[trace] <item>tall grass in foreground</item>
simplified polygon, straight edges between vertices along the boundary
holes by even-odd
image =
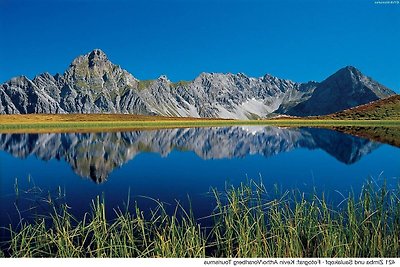
[[[134,212],[115,210],[117,218],[109,222],[106,217],[105,204],[99,197],[92,202],[92,210],[79,222],[70,214],[66,205],[53,211],[50,218],[37,218],[35,223],[23,223],[17,230],[10,228],[11,237],[4,249],[5,256],[18,257],[205,257],[209,256],[224,257],[400,257],[400,188],[388,191],[386,187],[375,188],[369,183],[364,186],[359,197],[349,197],[338,207],[333,208],[325,199],[314,194],[308,197],[298,192],[286,192],[274,198],[268,197],[263,184],[253,183],[230,188],[223,193],[213,190],[217,207],[209,219],[214,223],[209,227],[201,227],[201,220],[196,220],[191,211],[187,212],[178,204],[174,214],[168,216],[161,202],[148,218],[136,205]]]

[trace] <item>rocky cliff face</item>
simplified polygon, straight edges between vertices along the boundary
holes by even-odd
[[[57,74],[53,76],[48,73],[42,74],[31,80],[24,76],[14,78],[0,86],[0,114],[55,113],[124,113],[167,116],[212,117],[243,119],[253,119],[267,116],[273,113],[288,114],[303,116],[326,114],[388,96],[395,93],[367,77],[354,68],[344,68],[321,83],[314,82],[298,83],[268,75],[258,78],[247,77],[243,74],[202,73],[192,81],[172,83],[164,75],[155,80],[140,81],[118,66],[110,62],[103,51],[96,49],[86,55],[80,56],[74,60],[63,75]]]
[[[299,148],[316,149],[322,149],[343,163],[350,164],[355,162],[378,147],[379,144],[365,139],[325,129],[310,128],[290,129],[270,127],[247,126],[245,127],[170,129],[153,131],[145,131],[106,133],[47,134],[0,134],[0,150],[5,151],[16,157],[24,158],[33,155],[44,160],[57,159],[67,161],[79,176],[90,178],[97,183],[104,182],[113,170],[121,166],[141,152],[155,152],[166,157],[173,149],[194,151],[198,156],[204,159],[237,158],[258,154],[267,157]]]

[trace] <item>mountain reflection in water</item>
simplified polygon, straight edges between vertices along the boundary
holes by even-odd
[[[236,127],[188,128],[124,132],[96,133],[62,133],[40,134],[0,134],[0,149],[9,153],[18,158],[25,158],[31,155],[46,161],[52,159],[64,160],[71,165],[75,173],[82,177],[87,177],[98,183],[104,182],[114,169],[123,165],[141,152],[156,152],[166,157],[172,150],[193,151],[203,159],[241,158],[250,155],[258,154],[267,157],[299,148],[314,149],[322,149],[341,162],[348,164],[355,163],[365,155],[378,148],[380,144],[369,140],[326,129],[314,128],[286,128],[251,126],[238,126]]]

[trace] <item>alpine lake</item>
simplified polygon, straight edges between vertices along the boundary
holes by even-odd
[[[300,127],[292,128],[265,126],[233,126],[227,127],[185,128],[118,132],[18,134],[0,133],[0,217],[1,227],[18,224],[22,220],[28,221],[41,214],[46,213],[49,201],[66,203],[73,215],[80,219],[89,210],[93,200],[99,195],[105,201],[107,214],[111,220],[116,209],[126,207],[127,202],[136,203],[144,210],[151,210],[159,203],[164,203],[168,212],[173,212],[178,204],[192,210],[197,219],[204,217],[211,213],[215,207],[212,189],[223,191],[230,187],[255,182],[263,184],[267,190],[282,192],[296,190],[305,194],[322,194],[337,207],[351,194],[358,195],[366,181],[371,181],[377,186],[386,185],[389,189],[398,186],[400,174],[400,149],[394,145],[388,144],[330,129]]]

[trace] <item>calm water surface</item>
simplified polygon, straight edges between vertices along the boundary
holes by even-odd
[[[186,204],[189,195],[195,215],[199,217],[209,214],[215,206],[209,188],[224,190],[226,185],[238,185],[251,179],[262,182],[272,191],[275,184],[282,190],[298,189],[306,193],[323,192],[334,202],[338,203],[351,192],[358,193],[366,180],[372,177],[379,185],[385,178],[389,186],[396,186],[400,176],[400,149],[392,146],[325,129],[307,128],[293,128],[255,127],[244,126],[242,127],[170,129],[163,130],[103,133],[23,134],[0,134],[0,225],[4,226],[19,221],[20,216],[26,219],[32,218],[42,205],[40,198],[45,198],[49,191],[55,199],[59,188],[66,195],[62,198],[71,208],[71,212],[78,217],[89,210],[91,200],[98,195],[104,196],[109,214],[113,214],[113,208],[121,207],[128,197],[139,202],[141,208],[145,210],[151,208],[155,203],[142,195],[168,203],[172,211],[178,200]]]

